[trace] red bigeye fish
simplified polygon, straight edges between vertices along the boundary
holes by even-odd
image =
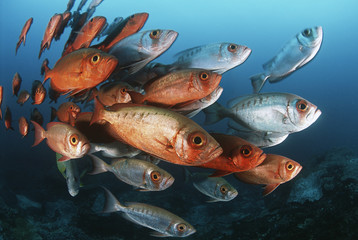
[[[118,60],[113,56],[97,49],[89,48],[84,48],[72,52],[58,60],[52,70],[45,66],[45,77],[44,82],[49,78],[51,78],[51,88],[57,92],[64,94],[69,93],[73,95],[87,89],[93,88],[94,87],[108,78],[115,68],[118,62]]]
[[[237,179],[246,183],[253,184],[261,184],[266,185],[264,189],[263,196],[267,195],[273,191],[281,184],[291,180],[301,171],[302,167],[300,164],[288,158],[278,155],[271,154],[267,154],[267,156],[263,163],[256,167],[250,170],[243,172],[239,172],[234,174]]]
[[[220,145],[223,149],[223,153],[219,156],[213,160],[204,164],[199,167],[210,168],[217,170],[209,177],[215,177],[224,176],[236,172],[240,172],[249,170],[254,168],[263,162],[266,157],[266,155],[261,149],[250,143],[238,137],[224,134],[216,133],[210,133],[214,138]]]
[[[24,90],[20,91],[17,101],[17,103],[21,105],[21,106],[29,99],[30,95],[28,91],[27,90]]]
[[[33,18],[31,16],[31,18],[27,20],[23,28],[19,37],[19,39],[16,46],[16,55],[18,50],[18,49],[20,46],[23,41],[23,43],[25,47],[26,37],[26,36],[33,22]]]
[[[59,107],[56,113],[58,120],[64,123],[68,123],[72,126],[76,125],[75,124],[75,121],[77,117],[78,113],[80,113],[81,110],[79,106],[76,104],[72,102],[65,102],[67,103],[62,103]],[[53,120],[52,118],[51,122]]]
[[[33,146],[38,145],[43,139],[47,138],[47,145],[54,151],[64,156],[57,161],[66,161],[72,159],[80,158],[84,156],[90,150],[90,146],[89,142],[86,137],[75,128],[67,124],[58,122],[51,122],[47,124],[47,131],[44,130],[37,122],[31,121],[35,128],[35,140]]]
[[[2,112],[1,108],[3,97],[3,86],[0,86],[0,120],[2,120]]]
[[[40,58],[42,53],[46,48],[49,49],[53,38],[54,38],[61,24],[62,20],[62,14],[55,14],[50,20],[48,24],[44,34],[43,39],[41,42],[40,50],[38,58]]]
[[[24,137],[28,134],[29,129],[29,125],[28,122],[25,117],[22,116],[19,120],[19,130],[20,134]]]
[[[70,12],[67,11],[62,14],[62,20],[58,29],[54,38],[55,38],[56,41],[60,39],[60,37],[64,31],[64,30],[68,23],[71,18],[72,15],[71,12]]]
[[[14,130],[12,126],[11,127],[12,123],[12,115],[9,107],[6,107],[5,114],[5,126],[7,131],[9,129]]]
[[[44,100],[46,96],[47,91],[46,90],[43,86],[40,80],[35,80],[32,85],[32,91],[31,96],[33,100],[32,104],[34,105],[38,105],[42,103]]]
[[[14,76],[12,81],[12,85],[13,95],[16,95],[17,97],[20,87],[21,87],[22,79],[20,75],[18,75],[20,74],[16,72]]]

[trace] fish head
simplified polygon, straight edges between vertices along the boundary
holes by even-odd
[[[192,86],[199,92],[205,92],[209,95],[211,93],[216,89],[220,82],[222,77],[221,75],[215,72],[210,71],[208,70],[203,69],[199,70],[190,70],[188,73],[191,75],[190,78],[192,82]]]
[[[220,57],[221,55],[220,61],[224,61],[228,63],[228,69],[239,65],[243,63],[248,58],[251,53],[251,49],[243,45],[239,45],[234,43],[222,43],[220,47]]]
[[[295,131],[300,131],[308,127],[316,121],[321,114],[321,111],[315,105],[304,99],[297,97],[296,97],[289,101],[287,108],[288,113],[288,117],[291,123],[296,127]]]
[[[312,28],[307,28],[305,29],[297,35],[297,38],[298,42],[304,46],[312,48],[315,48],[320,46],[322,42],[323,36],[323,30],[321,26],[317,26]]]
[[[148,18],[149,14],[144,12],[145,13],[138,13],[131,15],[128,19],[128,25],[131,29],[135,29],[134,33],[135,32],[139,31],[144,25]]]
[[[115,95],[115,102],[118,103],[126,103],[131,102],[131,97],[129,93],[128,92],[128,88],[124,85],[120,84],[122,85],[117,85],[117,90]]]
[[[175,221],[172,221],[168,229],[167,230],[170,234],[171,236],[182,237],[186,237],[196,232],[195,228],[192,225],[185,221],[181,219],[179,219]]]
[[[224,180],[223,182],[219,183],[219,185],[216,189],[215,187],[215,191],[214,195],[224,201],[229,201],[235,198],[238,194],[237,190],[227,182]],[[221,179],[223,178],[219,178],[217,179]]]
[[[183,127],[177,134],[175,137],[175,141],[173,145],[176,153],[181,160],[189,165],[200,165],[210,161],[222,154],[223,150],[218,142],[209,134],[205,130],[198,127],[197,128],[193,125],[191,126]]]
[[[155,30],[151,30],[141,33],[140,48],[146,51],[148,55],[154,56],[154,57],[159,55],[168,49],[173,43],[176,39],[178,35],[178,33],[172,30],[163,30],[157,29]]]
[[[302,166],[297,162],[293,160],[282,156],[276,155],[271,154],[270,158],[271,157],[279,158],[280,160],[279,159],[278,172],[280,177],[282,181],[282,183],[285,182],[289,181],[295,177],[296,177],[298,173],[302,170]]]
[[[164,170],[158,167],[152,167],[146,168],[145,179],[147,188],[152,190],[159,191],[164,190],[171,186],[173,184],[174,180],[174,179],[171,174],[170,174]]]
[[[232,150],[230,158],[231,158],[234,165],[241,170],[244,171],[251,169],[257,166],[263,162],[266,157],[266,154],[259,148],[254,145],[247,142],[247,143],[240,145],[239,145]]]
[[[76,129],[69,125],[65,127],[67,127],[67,131],[64,144],[64,150],[69,158],[80,158],[87,154],[89,152],[90,148],[90,144],[87,138],[81,133]]]
[[[88,33],[90,35],[94,35],[100,31],[106,23],[106,18],[102,16],[96,16],[92,18],[91,18],[85,26],[87,28],[82,30],[84,33]]]

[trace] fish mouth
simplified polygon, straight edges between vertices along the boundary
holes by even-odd
[[[173,184],[175,179],[173,178],[175,177],[171,177],[171,176],[167,178],[163,185],[163,189],[161,190],[163,190],[169,187]]]
[[[253,167],[255,167],[259,165],[266,159],[267,156],[263,151],[257,159]]]
[[[314,122],[318,119],[321,114],[322,113],[320,109],[316,108],[316,109],[309,112],[306,116],[306,120],[307,120],[313,123]]]
[[[217,148],[215,148],[210,152],[206,155],[206,157],[207,161],[205,162],[208,162],[216,158],[222,154],[223,152],[223,151],[222,147],[218,144],[219,145],[215,147]],[[205,153],[204,151],[203,153]]]
[[[89,142],[88,143],[84,143],[82,146],[81,151],[81,156],[83,156],[87,154],[91,148],[91,146]]]

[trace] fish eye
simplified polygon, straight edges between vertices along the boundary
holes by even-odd
[[[93,18],[89,21],[92,22],[93,22]]]
[[[287,162],[286,165],[286,169],[290,171],[292,171],[294,169],[294,165],[290,162]]]
[[[77,145],[79,141],[78,136],[77,134],[74,134],[70,136],[70,141],[71,145],[76,146]]]
[[[93,64],[97,64],[99,62],[100,58],[99,54],[95,54],[91,59],[91,61]]]
[[[121,94],[125,94],[127,90],[126,88],[121,88],[120,91]]]
[[[160,33],[159,35],[160,31],[161,30],[153,30],[150,34],[150,38],[155,39],[159,38],[159,37]]]
[[[161,180],[161,175],[158,171],[155,171],[151,172],[150,176],[152,181],[157,182]]]
[[[238,45],[234,44],[230,44],[228,47],[228,51],[233,52],[235,52],[238,47]]]
[[[310,29],[305,29],[302,34],[304,35],[302,36],[309,37],[310,36],[312,32],[311,31]]]
[[[176,228],[177,228],[178,231],[183,232],[185,231],[187,227],[186,224],[182,223],[180,224],[178,224]]]
[[[220,191],[222,194],[226,194],[228,191],[228,190],[227,186],[223,185],[220,187]]]
[[[247,145],[245,145],[241,147],[240,152],[244,157],[248,157],[251,156],[252,152],[252,150],[251,146]]]
[[[74,109],[73,108],[73,106],[70,106],[70,110]]]
[[[208,74],[205,72],[201,72],[199,76],[201,80],[205,81],[206,80],[209,78],[209,74]]]
[[[206,137],[203,133],[199,132],[194,132],[196,133],[192,133],[189,137],[189,141],[191,145],[191,146],[196,147],[200,147],[204,145],[206,141]]]
[[[308,107],[308,105],[306,101],[302,100],[301,100],[297,102],[296,105],[296,109],[301,112],[303,112],[307,111]]]

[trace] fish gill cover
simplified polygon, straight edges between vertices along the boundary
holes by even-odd
[[[0,158],[2,165],[0,172],[0,239],[154,239],[159,236],[178,236],[195,239],[281,239],[289,237],[297,239],[352,239],[357,236],[358,196],[357,125],[356,68],[358,51],[356,47],[358,21],[356,1],[259,1],[162,1],[113,1],[17,1],[0,2],[2,36],[0,46],[3,57],[0,64],[0,106],[2,114],[0,141],[1,145]],[[46,141],[32,148],[34,142],[46,137]],[[125,116],[111,123],[111,115]],[[101,158],[94,162],[89,153]],[[78,105],[63,104],[71,100]],[[172,129],[181,134],[171,136]],[[20,94],[13,96],[13,89]],[[109,213],[115,210],[122,214]]]

